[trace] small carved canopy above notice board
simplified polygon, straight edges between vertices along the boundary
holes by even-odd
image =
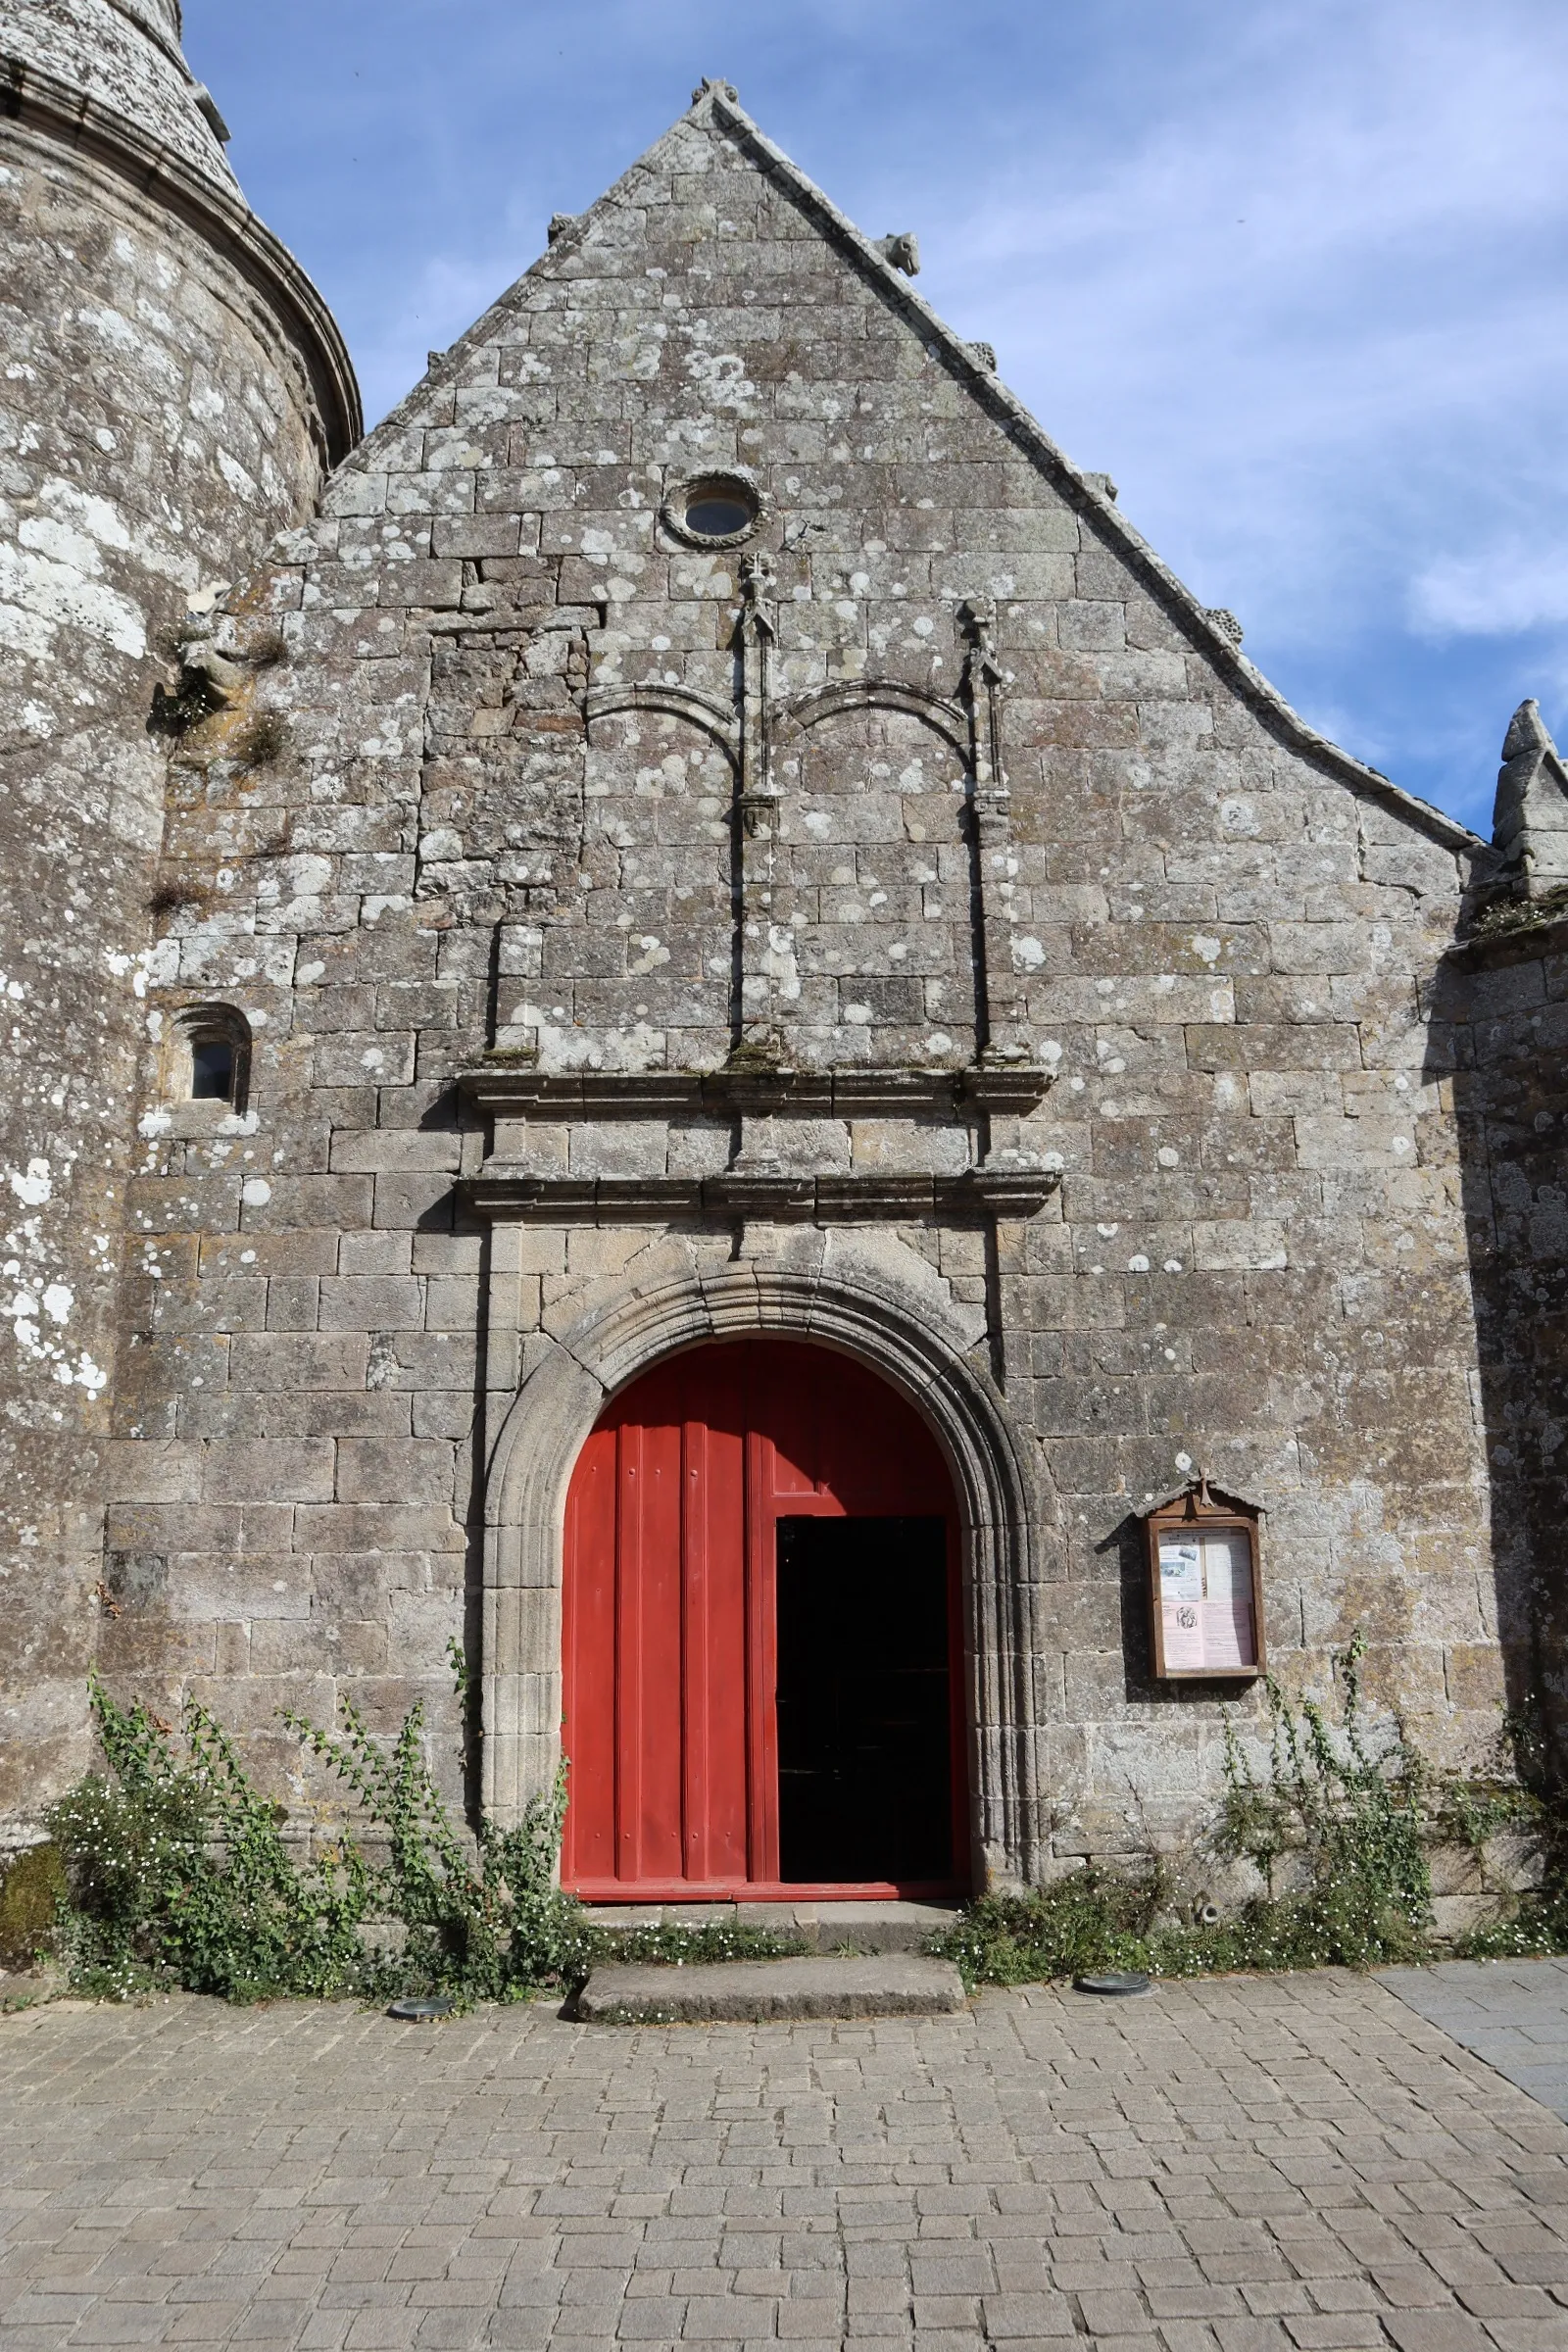
[[[1258,1509],[1211,1491],[1201,1476],[1181,1493],[1146,1515],[1154,1673],[1160,1680],[1254,1680],[1265,1672]]]

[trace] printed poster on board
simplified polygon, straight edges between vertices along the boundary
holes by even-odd
[[[1184,1531],[1159,1537],[1159,1599],[1165,1670],[1169,1672],[1223,1672],[1255,1667],[1257,1657],[1253,1615],[1250,1548],[1248,1537],[1240,1530],[1206,1533]]]

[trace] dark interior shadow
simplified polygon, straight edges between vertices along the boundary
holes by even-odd
[[[464,1812],[471,1827],[478,1828],[482,1813],[481,1757],[482,1637],[484,1598],[484,1390],[488,1333],[490,1227],[465,1205],[455,1181],[448,1179],[415,1217],[416,1233],[478,1239],[481,1266],[475,1284],[476,1299],[475,1361],[471,1389],[472,1413],[469,1481],[465,1509],[465,1581],[462,1642],[466,1681],[462,1699],[462,1773]],[[456,1081],[443,1086],[418,1120],[420,1131],[482,1132],[485,1118],[464,1100]]]

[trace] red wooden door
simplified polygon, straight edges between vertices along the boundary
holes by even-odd
[[[780,1878],[777,1644],[778,1522],[813,1518],[942,1521],[947,1564],[946,1717],[952,1801],[950,1849],[960,1841],[962,1747],[956,1525],[951,1480],[926,1424],[893,1390],[852,1360],[802,1343],[758,1340],[719,1344],[669,1359],[631,1385],[607,1408],[579,1456],[569,1488],[564,1532],[564,1744],[569,1767],[563,1880],[587,1899],[656,1901],[744,1894],[754,1899],[811,1891]],[[915,1886],[875,1875],[832,1883],[831,1891],[892,1895]],[[956,1863],[925,1891],[957,1884]]]

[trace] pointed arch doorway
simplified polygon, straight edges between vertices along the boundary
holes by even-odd
[[[585,1899],[641,1901],[960,1892],[968,1886],[957,1517],[949,1470],[927,1425],[895,1390],[852,1358],[803,1342],[760,1338],[704,1346],[659,1363],[611,1400],[581,1450],[568,1487],[564,1533],[563,1744],[570,1770],[562,1878]]]

